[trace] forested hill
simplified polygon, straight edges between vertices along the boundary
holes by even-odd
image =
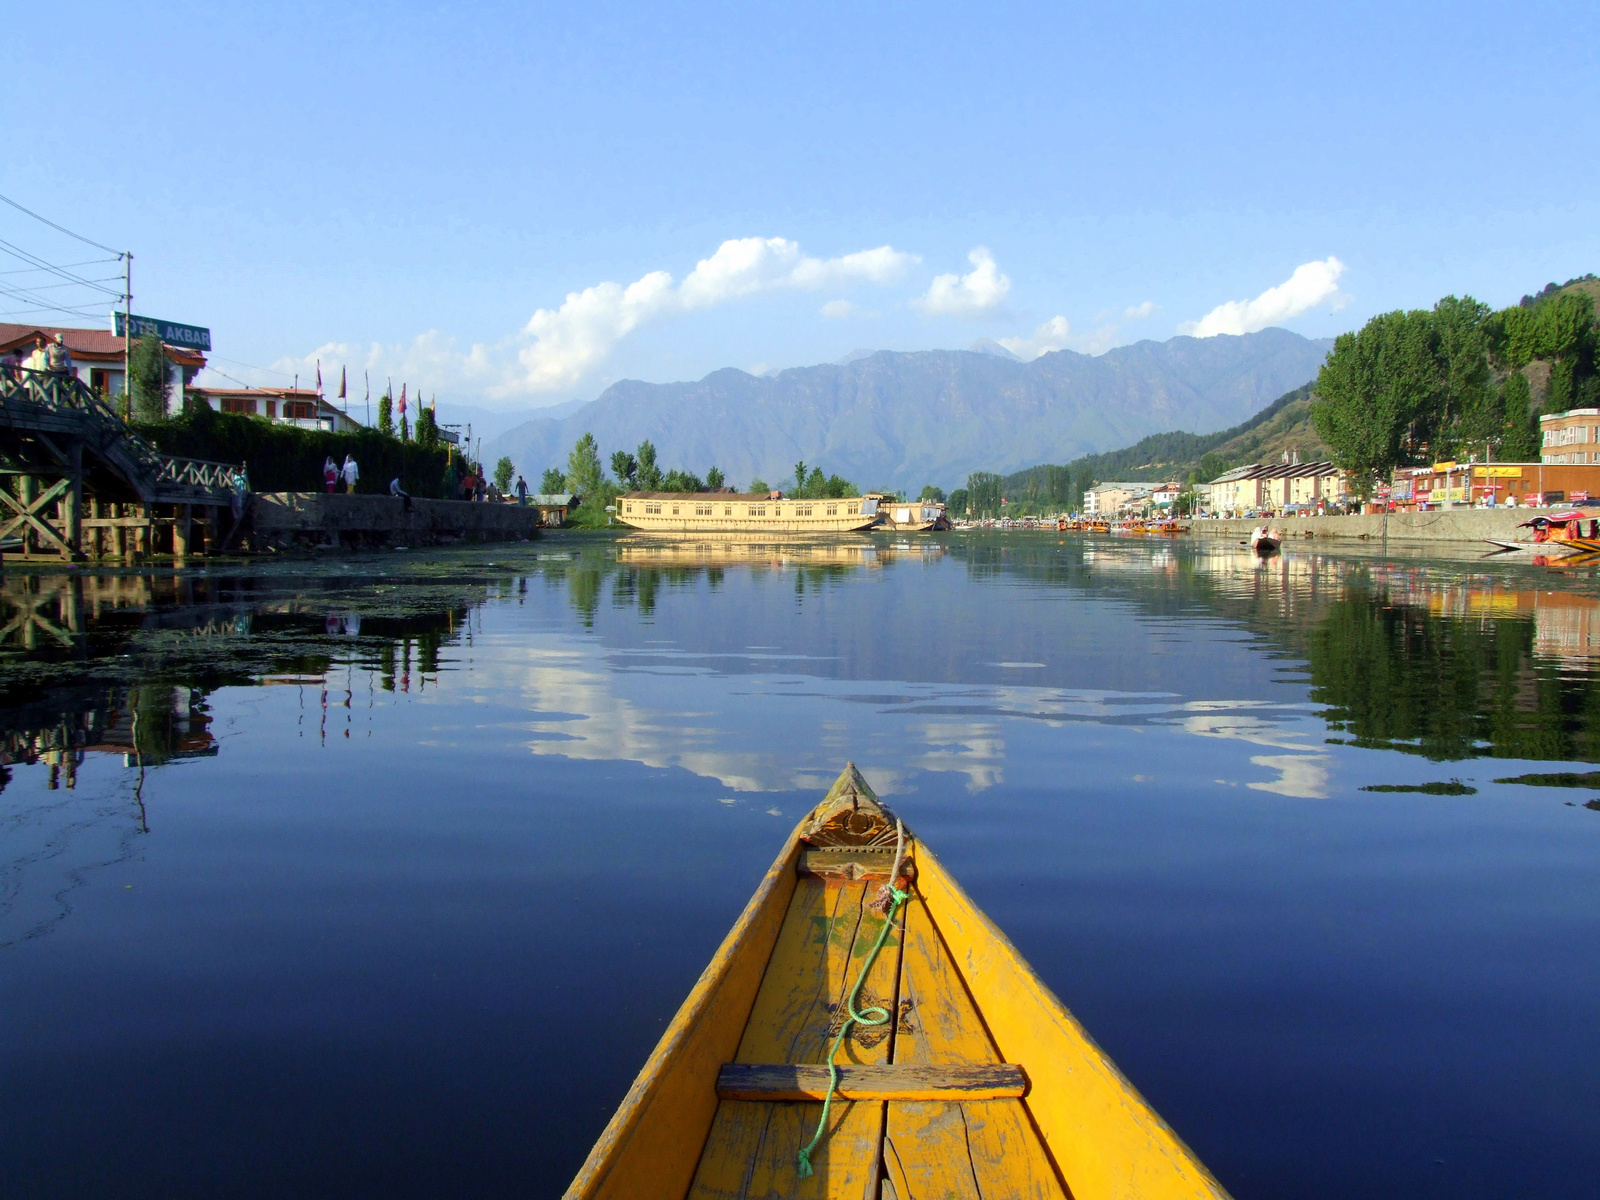
[[[1084,456],[1064,465],[1043,464],[993,479],[995,490],[1011,504],[1048,509],[1078,510],[1084,490],[1105,480],[1162,482],[1168,480],[1210,479],[1232,467],[1254,461],[1275,461],[1285,451],[1298,452],[1303,462],[1325,457],[1328,451],[1310,423],[1311,383],[1286,393],[1248,420],[1216,433],[1200,434],[1178,431],[1150,435],[1131,446],[1106,453]],[[986,477],[975,476],[967,490],[982,492]]]

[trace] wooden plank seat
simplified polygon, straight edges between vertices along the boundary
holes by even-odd
[[[839,1099],[898,1101],[937,1100],[976,1101],[1025,1097],[1027,1089],[1026,1077],[1018,1064],[922,1064],[838,1065],[836,1095]],[[726,1063],[718,1073],[717,1092],[720,1099],[759,1101],[785,1101],[824,1100],[831,1081],[827,1065]]]

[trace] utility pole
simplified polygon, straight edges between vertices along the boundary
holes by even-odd
[[[131,264],[133,255],[130,251],[123,254],[125,265],[124,325],[124,418],[131,422]]]

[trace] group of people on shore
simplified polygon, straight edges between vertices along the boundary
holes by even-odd
[[[62,375],[71,374],[73,367],[70,351],[65,344],[63,335],[58,333],[52,341],[43,334],[39,334],[31,351],[24,357],[21,347],[15,348],[0,358],[0,373],[9,379],[22,379],[25,373]]]
[[[338,484],[343,481],[347,494],[354,494],[359,474],[358,464],[352,455],[346,454],[342,467],[336,464],[332,456],[326,457],[323,470],[326,491],[329,495],[335,492]]]

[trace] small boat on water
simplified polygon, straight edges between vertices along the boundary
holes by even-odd
[[[1599,521],[1580,512],[1573,511],[1537,516],[1519,524],[1517,528],[1529,528],[1534,531],[1529,539],[1484,539],[1500,552],[1526,553],[1550,558],[1600,552],[1600,536],[1595,536]],[[1582,523],[1587,519],[1590,523],[1591,536],[1582,536]]]
[[[1278,529],[1261,526],[1252,532],[1249,542],[1251,550],[1259,556],[1266,557],[1279,552],[1284,535]]]
[[[726,1200],[776,1196],[898,1200],[926,1197],[1225,1198],[1226,1193],[932,855],[876,797],[850,763],[818,806],[800,822],[656,1047],[566,1193],[567,1200]]]

